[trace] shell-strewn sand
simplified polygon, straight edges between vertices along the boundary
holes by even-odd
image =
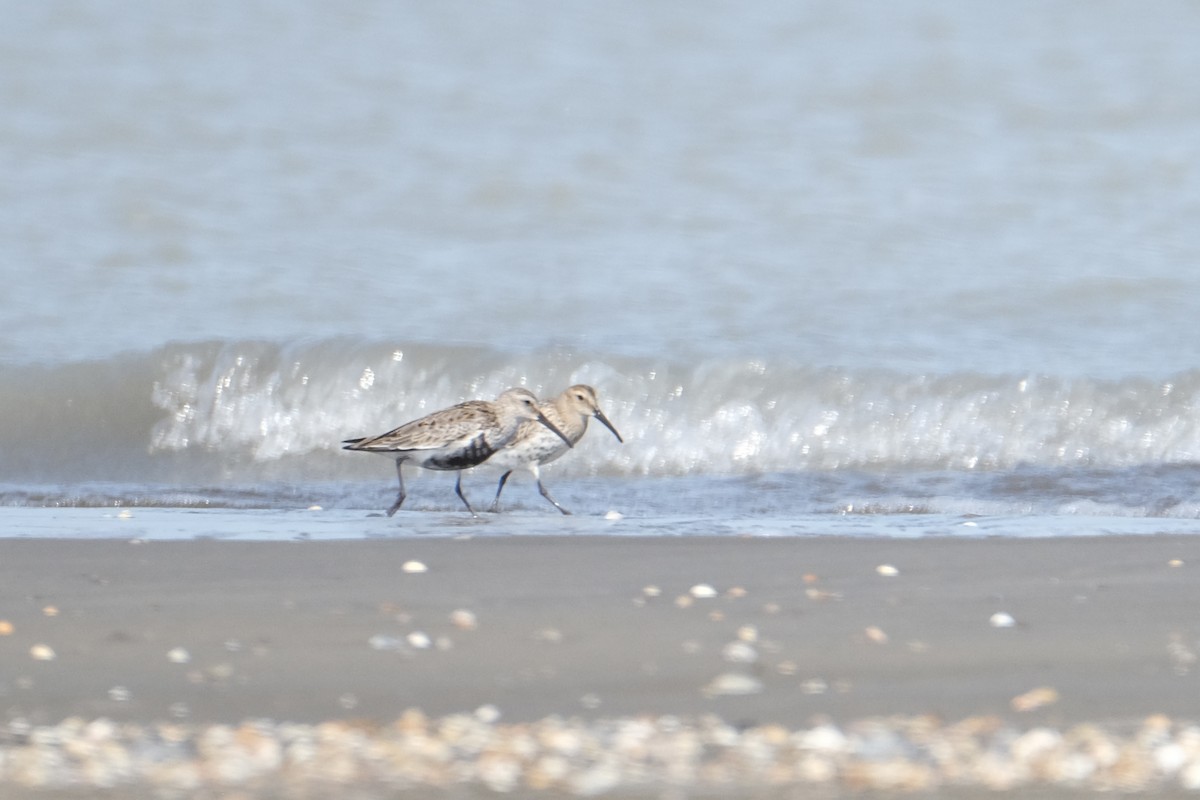
[[[526,537],[265,543],[0,540],[0,789],[114,785],[152,793],[226,789],[297,797],[317,786],[360,786],[365,798],[406,786],[453,792],[541,790],[546,793],[793,797],[815,788],[972,789],[1027,787],[1200,788],[1200,645],[1200,536],[1003,540],[946,540]]]

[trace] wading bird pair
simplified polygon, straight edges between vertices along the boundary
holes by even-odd
[[[492,510],[496,510],[506,481],[514,469],[525,467],[534,475],[540,493],[564,514],[571,514],[555,500],[541,482],[539,467],[558,458],[580,440],[586,431],[589,417],[595,417],[623,442],[621,436],[599,408],[595,389],[581,384],[571,387],[552,400],[539,403],[534,395],[526,389],[514,388],[504,392],[494,401],[472,400],[432,413],[378,436],[345,440],[343,449],[383,454],[395,458],[399,487],[396,500],[386,513],[391,516],[400,508],[406,496],[402,468],[407,463],[433,470],[453,470],[458,472],[454,490],[472,515],[474,510],[462,492],[461,471],[488,461],[508,469],[500,479]]]

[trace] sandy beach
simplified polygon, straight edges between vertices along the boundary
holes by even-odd
[[[1200,720],[1198,685],[1200,538],[1185,536],[1012,539],[968,539],[495,537],[302,542],[0,540],[0,707],[9,730],[2,744],[10,769],[30,730],[68,720],[194,726],[262,720],[309,725],[335,720],[368,728],[459,714],[492,725],[520,726],[552,718],[590,722],[629,718],[719,719],[736,730],[849,730],[863,720],[903,717],[941,726],[979,718],[1020,731],[1096,725],[1116,730]]]

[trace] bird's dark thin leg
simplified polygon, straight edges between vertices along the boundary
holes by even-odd
[[[499,501],[501,493],[507,480],[512,473],[512,470],[509,470],[500,477],[498,486],[495,498],[490,508],[490,512],[499,512]]]
[[[474,516],[476,515],[473,509],[461,489],[461,470],[457,474],[456,486],[455,489],[456,493],[460,498],[470,513]]]
[[[540,493],[561,512],[565,515],[570,515],[573,513],[562,507],[551,495],[539,479],[537,481],[537,485]]]
[[[397,498],[394,503],[387,511],[387,516],[392,517],[401,506],[406,497],[402,472],[403,458],[398,458],[396,462],[399,487]]]

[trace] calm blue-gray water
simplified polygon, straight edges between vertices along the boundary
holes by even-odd
[[[929,0],[864,5],[830,2],[564,4],[553,2],[100,2],[7,3],[0,47],[0,535],[128,535],[135,520],[152,520],[137,535],[398,535],[411,531],[926,535],[1200,531],[1200,47],[1200,4],[1020,0],[988,5]],[[574,383],[593,384],[624,445],[596,425],[576,451],[542,471],[547,487],[578,516],[563,519],[521,474],[504,491],[508,514],[464,522],[451,474],[412,472],[407,510],[390,520],[366,516],[392,502],[395,471],[388,460],[339,450],[340,439],[380,432],[435,409],[519,384],[549,396]],[[466,492],[486,507],[499,473],[484,466],[465,476]]]

